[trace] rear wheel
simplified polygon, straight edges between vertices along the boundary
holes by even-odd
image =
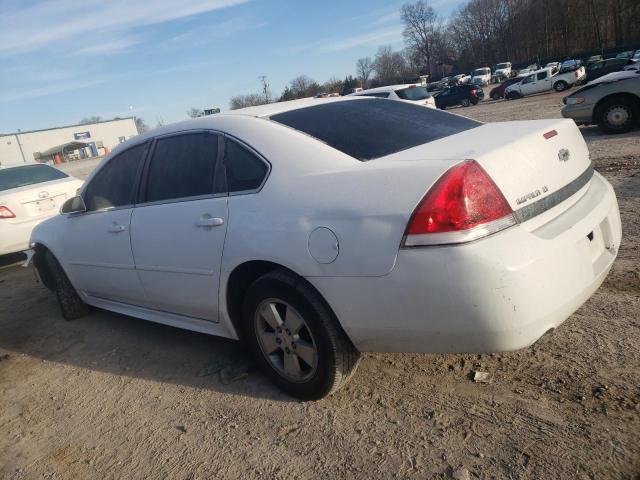
[[[50,252],[46,252],[46,259],[47,267],[51,276],[53,289],[56,293],[63,317],[67,320],[74,320],[86,316],[89,312],[89,306],[83,302],[70,282],[66,274],[57,260]]]
[[[554,88],[557,92],[561,92],[566,90],[568,87],[568,83],[564,81],[559,81],[554,84]]]
[[[357,367],[359,353],[339,326],[335,317],[315,291],[303,281],[289,272],[283,270],[266,274],[252,284],[245,297],[243,309],[243,331],[248,346],[263,372],[284,391],[301,399],[319,399],[334,392],[345,384]]]
[[[521,97],[520,96],[518,93],[514,92],[509,92],[506,97],[509,100],[515,100]]]
[[[461,105],[464,107],[469,107],[471,104],[470,100],[466,98],[463,98],[461,102]]]
[[[623,97],[615,97],[605,100],[598,108],[598,112],[596,116],[596,121],[601,129],[608,133],[624,133],[629,131],[632,127],[636,120],[637,115],[636,110],[630,100]]]
[[[491,97],[494,101],[496,101],[500,99],[501,98],[499,94],[498,93],[494,93]]]

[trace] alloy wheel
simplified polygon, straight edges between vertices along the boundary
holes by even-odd
[[[254,321],[255,333],[262,352],[273,368],[282,376],[288,380],[295,382],[304,382],[313,377],[318,367],[318,348],[310,329],[303,317],[293,307],[283,300],[270,298],[261,302],[256,310]]]

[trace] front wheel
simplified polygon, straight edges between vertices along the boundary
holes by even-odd
[[[60,264],[51,252],[46,252],[46,261],[47,267],[51,276],[53,289],[56,293],[63,317],[67,320],[74,320],[86,316],[89,312],[89,307],[80,297],[66,275]]]
[[[282,270],[269,273],[261,277],[251,285],[245,297],[243,309],[243,329],[246,342],[262,371],[280,388],[291,395],[304,400],[318,399],[331,394],[344,385],[356,369],[359,359],[359,354],[339,325],[335,317],[320,297],[308,284],[286,271]]]
[[[497,93],[495,93],[491,96],[492,100],[497,101],[501,98],[499,94]]]
[[[632,127],[636,118],[636,112],[631,102],[622,98],[611,98],[603,103],[598,109],[598,113],[596,116],[596,120],[600,128],[607,133],[627,133]]]
[[[563,81],[559,81],[554,84],[554,88],[557,92],[561,92],[566,90],[568,87],[568,86],[567,82]]]

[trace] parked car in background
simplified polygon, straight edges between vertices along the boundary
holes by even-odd
[[[512,66],[511,62],[501,62],[503,63],[498,63],[495,67],[494,71],[491,78],[492,83],[497,83],[502,81],[507,78],[513,76],[512,70]]]
[[[505,80],[497,86],[491,89],[490,94],[489,92],[489,97],[494,100],[498,100],[505,97],[505,92],[506,88],[512,85],[521,81],[526,77],[523,76],[509,78]]]
[[[479,103],[484,97],[484,93],[481,86],[475,85],[457,85],[437,93],[434,96],[436,108],[445,109],[448,107],[456,106],[460,105],[466,107]]]
[[[629,59],[633,58],[635,52],[633,51],[627,51],[619,53],[618,53],[615,58],[620,59]]]
[[[33,228],[42,221],[58,214],[61,207],[66,200],[75,196],[83,182],[55,168],[42,164],[33,163],[8,166],[0,166],[0,255],[8,254],[23,251],[29,249],[29,241]]]
[[[559,73],[565,73],[570,71],[574,71],[583,66],[583,62],[581,60],[577,59],[570,59],[562,62],[559,69]]]
[[[393,85],[364,90],[350,94],[349,96],[358,96],[382,98],[399,101],[402,101],[424,106],[435,108],[435,102],[433,97],[425,86],[414,84],[401,84],[399,85]]]
[[[263,373],[282,389],[298,398],[315,399],[331,394],[345,384],[357,368],[360,352],[482,353],[526,348],[572,315],[603,283],[615,259],[622,238],[619,211],[613,187],[591,166],[587,145],[573,121],[554,119],[483,124],[465,117],[401,102],[362,97],[343,97],[275,103],[205,117],[159,128],[141,134],[115,148],[92,173],[79,195],[66,202],[60,215],[41,224],[33,231],[34,264],[44,285],[56,293],[64,317],[71,320],[89,314],[89,305],[181,328],[244,341]]]
[[[636,60],[635,59],[631,59],[629,63],[622,69],[625,71],[635,71],[640,70],[640,59]]]
[[[491,80],[491,69],[487,67],[483,67],[481,68],[475,69],[472,73],[471,83],[476,84],[482,85],[484,86],[489,84]]]
[[[584,67],[579,67],[577,70],[560,73],[554,73],[554,68],[544,68],[536,71],[526,76],[521,81],[506,88],[504,96],[508,99],[515,99],[537,93],[541,93],[552,89],[561,92],[569,88],[579,82],[584,80],[586,75]]]
[[[588,64],[596,62],[603,60],[603,56],[601,55],[593,55],[588,58],[585,63],[588,65]]]
[[[640,124],[640,71],[623,71],[608,74],[595,80],[563,99],[564,106],[561,113],[564,117],[573,119],[577,124],[596,124],[607,133],[623,133]]]
[[[522,69],[518,70],[517,74],[520,75],[526,75],[533,72],[538,71],[540,68],[538,64],[534,63],[533,63]]]
[[[640,50],[636,50],[632,58],[633,60],[640,61]]]
[[[544,68],[551,68],[552,70],[559,71],[561,66],[561,62],[550,62],[546,64]]]
[[[586,80],[589,82],[605,75],[615,72],[623,70],[625,66],[635,63],[631,60],[626,58],[614,58],[594,62],[587,65],[586,74],[587,72]]]
[[[456,83],[456,84],[461,85],[469,83],[471,79],[471,76],[466,74],[461,74],[454,76],[453,79]]]

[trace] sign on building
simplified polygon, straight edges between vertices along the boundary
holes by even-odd
[[[77,140],[86,139],[91,138],[91,135],[89,131],[84,131],[86,132],[78,132],[74,133],[74,139]]]

